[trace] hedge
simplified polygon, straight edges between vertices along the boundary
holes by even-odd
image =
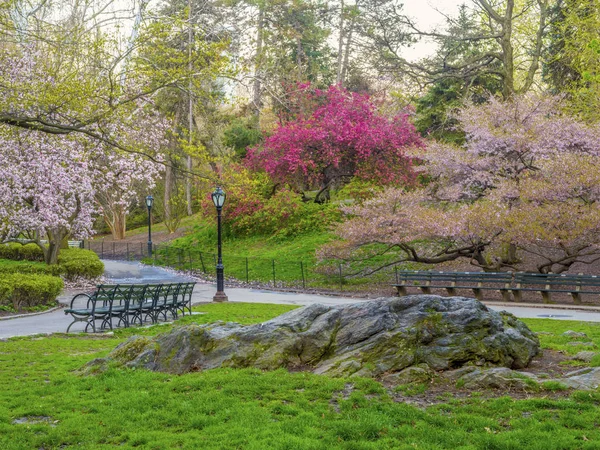
[[[58,276],[61,270],[60,266],[56,265],[50,266],[42,262],[26,261],[19,261],[4,259],[0,259],[0,274],[10,273],[43,274]]]
[[[8,306],[18,311],[27,308],[42,306],[50,306],[56,303],[56,298],[61,292],[64,286],[62,279],[55,276],[39,274],[30,274],[14,273],[12,274],[3,274],[0,278],[0,306]]]
[[[43,262],[44,260],[42,249],[37,244],[32,244],[22,245],[18,243],[10,243],[8,244],[0,245],[0,259],[20,260],[35,261],[39,261]]]
[[[0,273],[37,273],[55,275],[55,276],[62,275],[65,279],[70,281],[82,278],[96,278],[102,275],[104,271],[104,266],[97,255],[93,252],[88,250],[74,248],[62,249],[60,251],[57,265],[49,266],[45,264],[41,264],[35,261],[43,261],[43,257],[41,249],[36,244],[30,244],[23,246],[19,244],[11,244],[7,245],[0,245]],[[2,259],[11,261],[2,261]]]

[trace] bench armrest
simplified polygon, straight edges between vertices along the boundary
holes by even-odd
[[[92,298],[89,294],[83,293],[81,293],[74,296],[71,301],[69,309],[73,309],[75,300],[80,297],[83,296],[87,297],[86,308],[90,309],[89,308],[91,307],[90,303],[92,299]]]

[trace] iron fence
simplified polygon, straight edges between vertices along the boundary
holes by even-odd
[[[367,277],[356,277],[352,272],[352,268],[342,262],[333,262],[325,264],[317,264],[313,261],[252,257],[233,256],[225,253],[223,259],[226,277],[250,284],[254,283],[278,288],[311,289],[327,289],[336,291],[373,289],[374,285],[389,288],[394,279],[393,268]],[[216,276],[217,252],[192,249],[184,249],[166,245],[153,245],[152,256],[148,255],[147,242],[133,243],[97,240],[99,241],[85,241],[85,248],[96,252],[101,259],[140,261],[150,264],[201,273],[209,277]]]

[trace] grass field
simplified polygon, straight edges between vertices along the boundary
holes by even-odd
[[[395,402],[382,385],[370,379],[337,379],[305,373],[220,369],[180,376],[142,371],[112,369],[101,375],[88,377],[77,375],[77,369],[94,358],[103,356],[131,334],[155,334],[169,329],[172,325],[116,331],[114,335],[63,335],[12,339],[0,343],[0,449],[127,448],[162,449],[180,448],[199,449],[566,449],[600,449],[600,392],[575,392],[562,399],[536,398],[517,400],[509,397],[487,398],[486,393],[473,392],[463,400],[449,395],[441,396],[433,406],[421,407]],[[209,304],[195,308],[205,314],[186,318],[183,322],[235,321],[247,324],[260,322],[294,308],[280,305]],[[534,330],[549,333],[541,335],[543,346],[574,351],[560,334],[568,329],[585,332],[596,345],[600,344],[600,325],[538,319],[526,321]]]

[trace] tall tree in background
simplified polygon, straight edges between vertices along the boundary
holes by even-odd
[[[549,38],[548,53],[546,57],[544,71],[545,79],[555,93],[561,93],[568,96],[571,111],[588,121],[598,121],[600,117],[598,113],[600,109],[600,56],[594,43],[599,41],[600,17],[600,4],[592,0],[560,0],[552,10],[552,18]]]
[[[379,63],[418,81],[423,80],[429,83],[444,79],[459,79],[466,83],[478,76],[490,76],[496,78],[501,85],[501,91],[504,98],[510,98],[514,93],[527,93],[538,80],[545,35],[548,24],[551,5],[558,0],[506,0],[491,2],[487,0],[471,0],[477,19],[477,26],[464,33],[456,34],[422,30],[406,17],[405,24],[412,30],[411,34],[420,37],[428,37],[437,40],[446,51],[426,60],[414,63],[408,61],[397,51],[383,39],[379,46]],[[457,18],[452,18],[460,30],[464,9]],[[467,45],[478,51],[464,53],[462,49]]]
[[[458,121],[454,113],[468,101],[479,104],[487,100],[489,96],[499,93],[502,88],[502,83],[497,77],[489,73],[482,73],[475,71],[471,76],[442,78],[432,82],[425,94],[416,99],[416,117],[415,124],[417,128],[423,135],[449,142],[461,143],[464,139],[464,134],[458,126]],[[473,60],[492,50],[480,41],[467,39],[472,34],[485,31],[481,28],[479,15],[462,5],[456,18],[447,18],[446,39],[442,39],[435,58],[441,66],[449,66],[460,64],[466,60]],[[496,63],[489,69],[500,69],[500,63]]]

